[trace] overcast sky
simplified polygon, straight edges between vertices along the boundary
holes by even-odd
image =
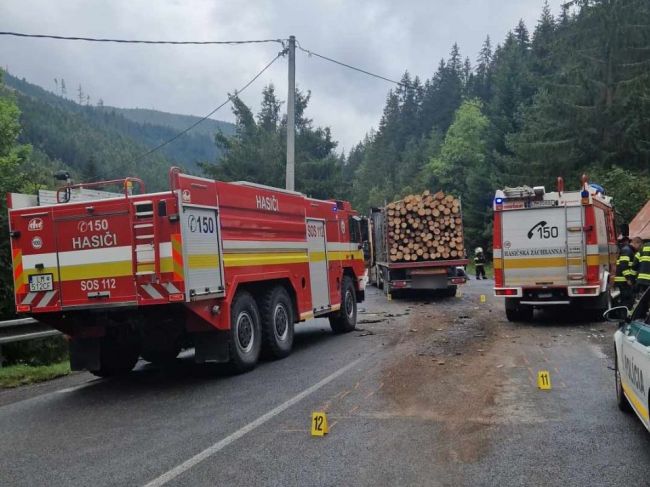
[[[0,30],[75,36],[178,40],[234,40],[297,37],[302,47],[398,80],[406,69],[424,79],[431,76],[442,57],[446,58],[453,42],[460,44],[462,54],[474,61],[487,34],[496,46],[522,17],[532,32],[541,11],[543,0],[293,0],[176,0],[0,0]],[[101,97],[108,106],[149,108],[185,114],[205,115],[224,100],[228,93],[243,85],[280,51],[277,44],[259,44],[236,46],[167,46],[123,45],[0,37],[0,64],[16,75],[51,90],[55,89],[54,78],[64,78],[71,98],[80,83],[95,103]],[[317,125],[330,126],[340,149],[348,150],[372,128],[377,126],[390,84],[298,52],[296,77],[299,88],[313,92],[308,114]],[[282,99],[286,98],[287,61],[282,58],[241,96],[250,105],[257,108],[264,84],[274,83]],[[232,113],[227,105],[214,118],[233,121]],[[561,0],[549,0],[554,13],[558,14]]]

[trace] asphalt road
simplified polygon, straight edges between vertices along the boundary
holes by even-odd
[[[407,297],[390,301],[371,288],[356,332],[334,337],[324,319],[297,326],[296,349],[287,360],[263,363],[252,373],[230,376],[224,367],[197,367],[186,356],[166,370],[143,363],[127,378],[97,381],[85,372],[42,385],[0,392],[0,486],[113,485],[246,485],[374,485],[538,485],[649,485],[650,436],[636,418],[616,409],[612,364],[613,324],[584,322],[566,312],[539,314],[533,324],[507,324],[500,301],[491,297],[491,281],[471,281],[457,298]],[[311,411],[326,411],[331,432],[322,439],[309,436]],[[552,391],[538,391],[535,376],[541,368],[551,372]]]

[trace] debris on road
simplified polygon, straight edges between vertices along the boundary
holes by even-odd
[[[363,332],[358,334],[357,337],[362,337],[366,336],[375,335],[375,333],[371,331],[367,330],[363,330]]]
[[[357,323],[362,324],[367,324],[380,323],[386,321],[385,319],[360,319],[362,320],[358,320]]]

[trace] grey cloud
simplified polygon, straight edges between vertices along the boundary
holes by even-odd
[[[462,0],[358,1],[328,0],[296,2],[287,0],[211,1],[196,0],[170,1],[119,0],[108,2],[77,0],[58,2],[31,0],[3,0],[0,4],[0,29],[37,33],[155,39],[233,39],[286,37],[293,33],[304,47],[398,80],[405,70],[424,79],[432,75],[440,59],[447,57],[452,44],[458,41],[463,54],[474,60],[486,35],[490,35],[496,45],[522,17],[532,32],[543,4],[542,0]],[[8,67],[12,73],[50,89],[54,88],[53,78],[65,78],[71,98],[79,83],[95,102],[100,97],[108,104],[126,107],[144,107],[202,116],[249,79],[279,51],[275,44],[231,47],[130,46],[0,38],[0,64]],[[303,89],[313,91],[309,115],[317,124],[330,126],[341,148],[348,149],[378,122],[390,84],[305,55],[297,53],[297,83]],[[273,82],[282,97],[286,94],[286,60],[277,63],[242,96],[247,103],[257,107],[262,85]],[[223,109],[214,117],[232,121],[230,109]],[[561,0],[552,0],[551,6],[557,14]]]

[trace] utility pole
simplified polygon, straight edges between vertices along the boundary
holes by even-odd
[[[295,36],[291,35],[289,38],[288,53],[288,87],[287,110],[287,145],[286,168],[286,189],[294,191],[295,159]]]

